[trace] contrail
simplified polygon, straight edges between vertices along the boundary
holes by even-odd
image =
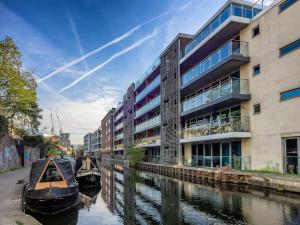
[[[155,31],[150,34],[134,43],[128,47],[114,54],[108,59],[104,62],[100,64],[88,72],[83,75],[79,78],[70,84],[60,90],[59,93],[60,93],[70,88],[78,83],[83,79],[90,75],[96,71],[100,69],[109,63],[113,60],[130,51],[138,47],[146,41],[152,38],[156,35],[157,35],[157,31]]]
[[[135,33],[137,31],[147,24],[148,24],[173,11],[181,11],[185,9],[187,4],[184,5],[180,7],[167,10],[148,20],[136,26],[130,30],[120,36],[109,42],[99,47],[92,51],[91,51],[84,55],[78,58],[73,60],[66,64],[58,68],[54,71],[42,78],[37,81],[37,83],[39,83],[63,71],[67,68],[72,66],[97,53],[103,50],[108,47],[113,45],[129,37]],[[191,1],[187,3],[189,4]]]

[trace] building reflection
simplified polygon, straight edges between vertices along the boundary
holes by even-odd
[[[235,224],[297,224],[300,220],[300,199],[270,192],[265,192],[248,187],[204,182],[197,184],[165,177],[153,174],[115,166],[102,168],[102,187],[101,196],[104,201],[111,212],[119,216],[123,224],[127,225],[138,224]]]

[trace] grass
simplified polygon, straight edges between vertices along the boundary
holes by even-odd
[[[252,173],[250,172],[259,173],[265,173],[277,175],[288,176],[295,176],[299,177],[300,175],[300,174],[296,174],[282,173],[277,171],[266,169],[256,170],[252,170],[246,169],[241,171],[245,172],[249,172]]]
[[[25,224],[21,222],[17,220],[16,219],[16,224],[19,225],[23,225]]]

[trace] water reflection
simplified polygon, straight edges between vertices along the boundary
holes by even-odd
[[[201,182],[198,184],[191,183],[131,169],[127,169],[117,165],[108,165],[101,168],[101,181],[102,187],[99,193],[93,189],[86,192],[81,191],[81,195],[83,204],[76,219],[77,224],[84,225],[97,224],[114,225],[123,224],[127,225],[144,224],[165,224],[169,225],[186,224],[225,224],[278,225],[285,224],[289,225],[300,224],[300,198],[296,195],[285,195],[276,193],[272,191],[264,191],[246,186],[239,186]],[[58,222],[55,224],[72,224],[65,222]]]

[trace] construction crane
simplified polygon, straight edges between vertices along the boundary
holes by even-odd
[[[54,135],[54,127],[53,118],[52,111],[50,108],[51,122],[51,134]]]
[[[56,113],[57,118],[59,125],[60,130],[59,128],[60,137],[62,135],[63,131],[60,119],[57,112]]]

